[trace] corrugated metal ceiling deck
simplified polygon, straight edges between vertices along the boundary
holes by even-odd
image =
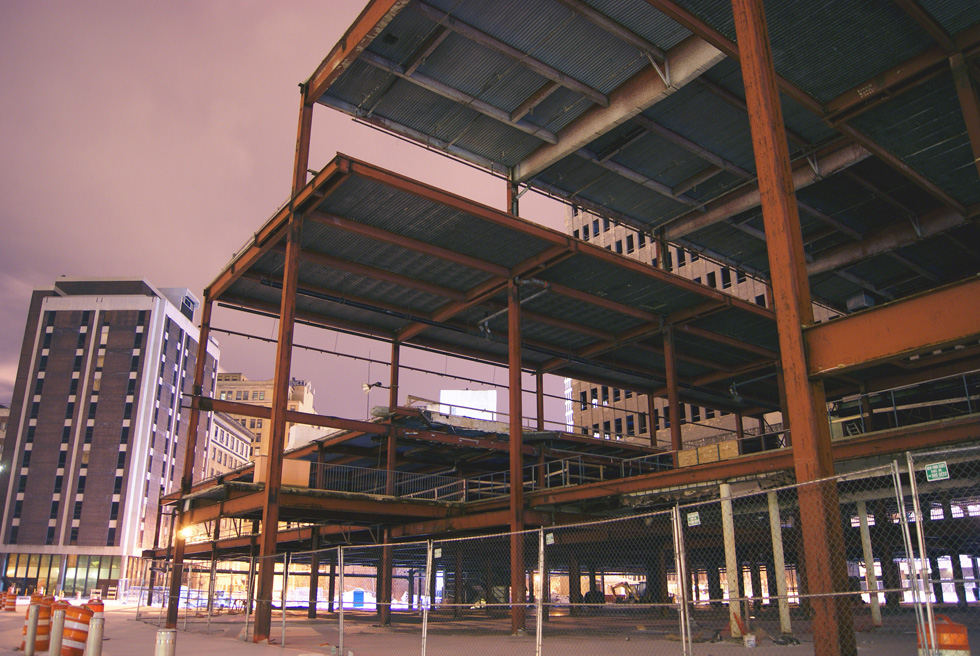
[[[777,337],[771,311],[590,244],[340,155],[309,186],[301,210],[304,216],[296,313],[303,320],[387,339],[406,337],[406,342],[500,362],[507,357],[507,317],[491,315],[506,307],[507,280],[515,275],[530,280],[523,293],[523,355],[525,367],[643,392],[664,386],[663,327],[688,324],[728,341],[727,345],[693,333],[677,340],[678,370],[687,399],[733,410],[778,406],[774,388],[739,404],[728,393],[730,383],[745,379],[745,371],[773,370]],[[213,300],[276,313],[280,302],[285,253],[282,228],[289,213],[285,208],[259,232],[275,236],[255,239],[223,273],[230,281],[219,289],[213,284],[207,293]],[[758,355],[759,346],[774,353],[768,357]]]
[[[650,61],[687,40],[701,38],[729,53],[735,37],[730,5],[712,0],[682,0],[661,6],[656,0],[523,0],[519,3],[484,0],[413,0],[387,17],[391,20],[364,42],[365,52],[354,56],[315,100],[503,174],[564,136],[634,77],[649,72]],[[966,216],[978,213],[980,186],[946,56],[922,26],[895,3],[857,3],[846,0],[822,0],[818,7],[796,0],[766,5],[776,71],[796,89],[780,95],[792,155],[801,159],[830,142],[856,139],[895,158],[870,157],[800,191],[800,197],[830,220],[803,217],[807,235],[843,224],[847,229],[812,241],[808,253],[815,258],[844,242],[871,238],[876,228],[894,226],[944,205]],[[653,231],[739,187],[752,186],[755,169],[738,61],[726,57],[634,117],[597,131],[589,144],[555,160],[523,182],[644,230]],[[873,289],[880,300],[919,291],[962,277],[962,265],[930,262],[931,277],[909,266],[888,271],[890,277],[856,282],[858,261],[837,267],[849,284],[813,285],[823,301],[840,309],[856,289]],[[717,226],[705,226],[684,237],[681,244],[765,275],[769,270],[764,241]],[[963,0],[931,0],[922,4],[967,56],[968,65],[980,72],[980,3]],[[677,194],[670,192],[714,166],[716,157],[733,166]],[[883,75],[914,69],[919,73],[877,94]],[[652,126],[695,144],[700,153],[654,132]],[[963,220],[965,238],[970,243],[980,236],[975,223]],[[378,56],[394,63],[401,75],[371,64]],[[425,47],[445,29],[449,33],[434,49]],[[521,110],[538,92],[544,96],[524,114]],[[743,221],[745,216],[726,216],[723,223]],[[868,100],[851,100],[859,87]],[[925,58],[930,62],[918,68],[907,64]]]

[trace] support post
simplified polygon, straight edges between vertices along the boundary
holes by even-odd
[[[393,561],[393,549],[390,543],[390,529],[385,528],[384,533],[385,544],[382,548],[380,562],[378,567],[379,593],[377,601],[377,611],[380,626],[389,626],[391,622],[391,612]]]
[[[511,617],[511,634],[523,632],[525,628],[525,576],[523,551],[524,507],[523,495],[522,426],[522,379],[520,286],[512,278],[508,284],[508,341],[509,405],[510,513]]]
[[[873,414],[870,402],[870,394],[869,396],[867,385],[862,384],[860,387],[860,401],[863,425],[864,425],[864,432],[869,433],[875,431],[874,427]]]
[[[798,484],[828,478],[834,471],[823,382],[809,381],[802,329],[814,324],[801,232],[783,120],[762,0],[731,0],[750,123],[766,235],[787,408],[793,431],[793,459]],[[857,652],[850,598],[830,594],[848,589],[836,483],[802,485],[799,492],[804,550],[814,613],[814,648],[817,656],[848,656]]]
[[[667,326],[664,331],[664,344],[665,368],[668,397],[668,410],[670,422],[671,449],[673,453],[673,459],[674,467],[679,466],[679,452],[682,448],[682,437],[680,421],[680,405],[673,332],[673,326]]]
[[[279,500],[286,433],[286,414],[288,402],[299,262],[302,233],[302,217],[294,213],[289,218],[278,333],[270,432],[265,476],[260,543],[260,557],[259,578],[256,600],[254,642],[268,641],[271,629],[271,607],[273,589],[279,518]]]
[[[980,104],[978,100],[976,90],[971,79],[969,70],[962,52],[957,52],[950,56],[950,62],[953,78],[970,142],[975,164],[980,175]]]
[[[391,622],[392,573],[393,554],[391,544],[391,533],[390,528],[384,528],[384,541],[385,545],[382,549],[381,562],[379,568],[379,595],[377,607],[379,622],[382,626],[389,626]],[[395,495],[395,477],[397,449],[397,441],[395,432],[392,428],[388,434],[386,441],[385,494],[390,497]],[[389,413],[393,413],[397,405],[398,391],[399,365],[400,346],[398,342],[392,341],[389,394]]]
[[[174,546],[171,585],[167,609],[166,628],[176,628],[179,610],[179,601],[185,545],[185,540],[179,529],[183,527],[182,516],[184,507],[182,502],[176,505],[177,519],[176,531],[172,528],[170,537]],[[193,479],[200,412],[196,404],[192,404],[188,419],[187,440],[185,451],[180,493],[183,496],[190,493],[193,483]],[[203,385],[209,339],[212,304],[211,298],[205,297],[203,304],[202,317],[192,391],[193,396],[203,396]]]
[[[536,383],[536,427],[538,431],[545,431],[544,403],[544,388],[543,373],[539,371],[535,373]]]
[[[580,605],[583,600],[581,588],[581,572],[578,561],[577,556],[573,553],[569,558],[568,568],[569,572],[568,577],[568,582],[570,609],[570,616],[576,616],[580,614]]]
[[[782,526],[777,491],[769,491],[767,495],[773,556],[773,571],[769,572],[767,576],[775,579],[778,608],[781,632],[785,634],[791,634],[791,623],[789,609],[785,559],[783,547]]]
[[[873,626],[882,627],[882,619],[878,592],[878,585],[868,519],[866,501],[859,499],[856,503],[860,527],[860,532],[863,556],[866,571],[865,578],[869,594],[872,622]]]
[[[337,559],[335,555],[331,555],[330,560],[328,580],[328,612],[330,613],[334,612],[335,608],[336,583],[337,569]]]
[[[729,626],[732,638],[738,638],[742,636],[737,618],[739,614],[741,580],[741,568],[737,559],[735,541],[733,512],[731,500],[731,486],[727,483],[721,483],[720,488],[723,537],[728,593]]]
[[[316,619],[319,587],[319,569],[320,563],[319,550],[320,546],[319,525],[312,530],[311,541],[311,555],[309,585],[308,606],[308,619]]]
[[[519,184],[511,180],[507,180],[507,212],[515,216],[519,216]]]
[[[650,435],[650,447],[657,447],[657,416],[655,404],[655,397],[651,394],[647,394],[647,422]]]

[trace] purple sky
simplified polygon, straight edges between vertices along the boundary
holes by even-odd
[[[90,0],[85,3],[61,1],[0,3],[0,191],[3,233],[0,261],[0,402],[9,402],[31,289],[50,286],[60,274],[75,277],[143,276],[159,287],[187,286],[198,295],[231,257],[288,196],[293,157],[300,82],[307,78],[365,4],[358,0],[291,0],[284,2],[214,0],[155,3]],[[314,114],[311,168],[321,168],[337,151],[366,160],[502,209],[506,191],[500,181],[355,123],[340,113],[319,106]],[[318,412],[362,417],[367,400],[358,388],[369,376],[367,364],[296,353],[293,375],[314,380]],[[224,336],[221,340],[223,368],[257,379],[272,377],[273,347]],[[316,331],[299,332],[297,342],[386,360],[388,346]],[[404,353],[402,364],[459,372],[472,378],[494,379],[494,368],[450,365],[445,358]],[[561,230],[564,212],[557,204],[529,193],[522,200],[522,215]],[[407,374],[402,382],[403,395],[432,396],[442,388],[477,387],[463,382]],[[216,327],[241,328],[242,314],[216,311]],[[370,379],[387,381],[387,367],[371,366]],[[273,324],[251,323],[252,329],[274,337]],[[551,402],[546,416],[560,421],[562,406]],[[561,395],[561,379],[550,378],[547,392]],[[386,404],[387,392],[373,391],[369,403]],[[497,370],[495,380],[505,382],[505,371]]]

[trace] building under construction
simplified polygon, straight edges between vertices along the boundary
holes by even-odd
[[[168,624],[175,625],[192,563],[249,555],[247,608],[254,608],[253,640],[270,638],[279,555],[302,552],[312,617],[324,600],[335,612],[336,580],[346,565],[369,569],[381,625],[446,604],[454,616],[503,614],[510,635],[569,615],[582,625],[616,621],[606,602],[605,573],[624,573],[621,599],[664,610],[689,649],[691,613],[719,613],[727,635],[740,636],[770,608],[784,633],[803,621],[819,655],[856,654],[856,626],[882,624],[881,608],[933,616],[932,603],[975,604],[980,453],[970,450],[980,437],[980,177],[980,5],[970,1],[786,2],[668,0],[605,2],[598,0],[373,0],[302,86],[292,196],[204,290],[201,344],[206,344],[215,303],[279,319],[272,408],[202,396],[203,358],[199,358],[190,425],[212,410],[272,422],[268,459],[200,483],[186,465],[181,492],[169,497],[180,528],[209,523],[211,540],[158,549],[172,567]],[[372,421],[287,410],[294,327],[299,322],[389,342],[391,350],[389,413]],[[308,176],[313,110],[317,103],[499,177],[504,212],[342,154]],[[506,366],[510,378],[508,429],[465,428],[402,405],[398,355],[412,347]],[[551,374],[664,400],[671,447],[545,429],[542,380]],[[642,235],[662,253],[676,247],[765,282],[761,305],[678,274],[667,257],[644,263],[533,222],[518,209],[527,190],[544,193]],[[680,409],[685,404],[734,416],[732,440],[685,450]],[[327,437],[283,455],[287,423],[337,429]],[[742,421],[781,411],[778,433],[746,435]],[[537,377],[537,409],[522,408],[521,374]],[[814,300],[842,316],[817,324]],[[377,556],[357,560],[357,545]]]

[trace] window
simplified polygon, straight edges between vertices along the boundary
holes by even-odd
[[[596,219],[592,221],[592,231],[594,235],[598,235],[599,233],[599,221],[600,220]]]
[[[736,270],[736,279],[737,283],[744,283],[746,280],[746,275],[744,271],[740,270]]]
[[[598,405],[598,392],[597,388],[591,388],[591,399],[593,407],[594,407]]]
[[[615,245],[615,252],[619,254],[623,254],[623,245],[622,240],[616,240]]]
[[[621,392],[619,388],[613,388],[612,393],[613,391],[613,401],[618,403],[621,399]]]
[[[49,526],[47,530],[46,538],[45,543],[47,545],[53,545],[55,536],[55,527]]]
[[[639,420],[638,423],[639,433],[642,434],[647,431],[647,423],[646,419],[647,419],[646,415],[642,413],[638,415]],[[654,421],[652,425],[655,425],[656,422],[654,417]]]
[[[763,295],[757,295],[755,298],[755,303],[760,306],[765,307],[766,307],[766,298],[765,294],[761,294]]]
[[[605,439],[609,439],[610,435],[610,420],[609,422],[608,420],[603,422],[603,435]]]
[[[711,419],[715,417],[715,410],[714,410],[710,408],[705,408],[705,419]]]
[[[589,228],[588,224],[585,224],[582,229],[583,230],[582,237],[584,241],[589,241],[590,237],[589,232]]]
[[[259,395],[259,393],[257,390],[252,392],[252,400],[257,400]]]
[[[577,239],[581,238],[580,237],[580,231],[577,229],[573,231],[573,237]]]
[[[603,230],[604,232],[608,232],[610,228],[610,222],[608,218],[603,218]]]
[[[608,386],[602,386],[602,396],[601,398],[603,405],[607,405],[609,400],[609,390]]]
[[[622,418],[616,418],[614,424],[615,428],[615,432],[617,435],[621,435],[623,431],[623,422]]]
[[[727,289],[731,287],[731,272],[729,268],[725,267],[721,271],[722,285],[723,289]]]
[[[678,267],[685,265],[686,261],[686,255],[684,250],[677,248],[676,251],[676,261]]]
[[[580,393],[580,410],[586,410],[588,406],[588,397],[587,392],[583,390]]]
[[[633,394],[631,390],[624,390],[624,398],[627,399],[631,399]]]
[[[695,422],[700,421],[701,417],[700,407],[692,405],[691,408],[691,421]]]
[[[633,253],[635,249],[634,246],[634,239],[633,235],[626,235],[626,253]]]
[[[242,390],[237,390],[236,393],[236,400],[242,400]]]
[[[645,247],[646,243],[646,237],[645,233],[640,232],[639,234],[638,232],[638,247],[641,248]]]
[[[712,271],[707,273],[707,285],[713,288],[717,288],[717,282],[716,273]]]
[[[686,404],[680,404],[679,409],[680,420],[682,424],[687,421],[687,408]]]
[[[690,254],[690,260],[692,263],[698,261],[700,258],[699,254],[693,251]]]
[[[256,422],[254,418],[252,419],[250,419],[249,426],[250,428],[254,429],[256,425]]]
[[[626,416],[626,431],[627,435],[635,435],[635,420],[634,415],[631,414]]]
[[[260,391],[259,394],[259,400],[265,400],[265,391]]]

